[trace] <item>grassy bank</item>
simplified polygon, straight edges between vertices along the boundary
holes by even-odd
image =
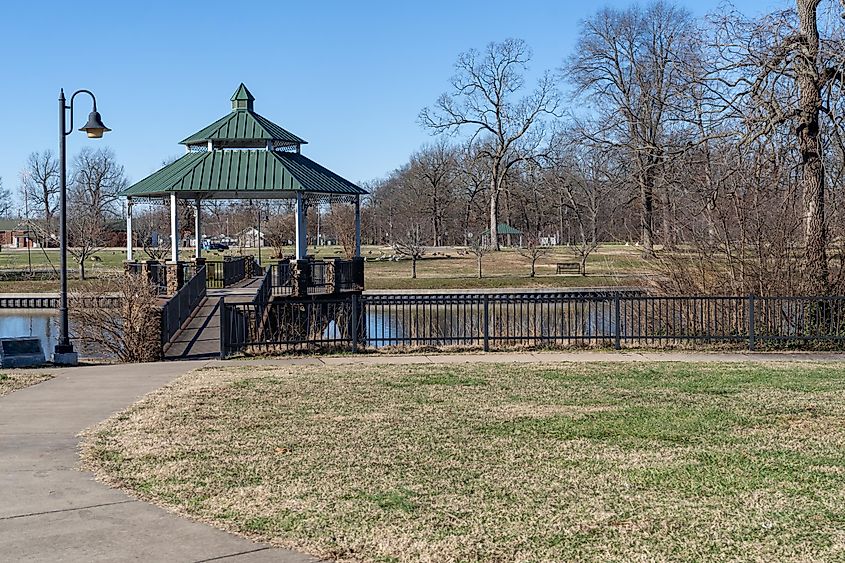
[[[198,519],[257,538],[323,556],[347,561],[732,560],[829,560],[845,558],[845,414],[845,365],[630,365],[564,364],[541,366],[511,365],[246,368],[205,369],[188,375],[91,431],[84,444],[83,457],[100,478]]]
[[[573,275],[556,275],[556,263],[576,260],[566,248],[553,248],[537,262],[536,277],[530,277],[530,261],[511,248],[484,256],[483,278],[477,278],[476,258],[455,247],[434,248],[419,262],[417,279],[410,279],[411,260],[375,260],[380,257],[392,256],[395,252],[389,247],[366,246],[361,251],[368,260],[365,267],[366,285],[368,289],[466,289],[516,287],[538,288],[577,287],[637,284],[643,275],[652,272],[653,265],[642,259],[638,249],[621,245],[603,245],[589,258],[587,276]],[[27,270],[30,266],[37,270],[53,271],[59,264],[59,254],[57,249],[34,249],[30,251],[5,249],[0,254],[0,270]],[[126,251],[111,248],[99,251],[86,265],[87,275],[93,279],[122,269]],[[17,281],[0,280],[0,293],[58,292],[58,280],[25,279]],[[308,249],[319,258],[343,256],[343,249],[334,245]],[[225,255],[239,256],[241,249],[233,248],[224,252],[203,252],[209,260],[222,260]],[[261,253],[265,263],[271,262],[276,249],[264,248]],[[75,278],[78,266],[72,259],[68,265]],[[191,260],[192,251],[184,250],[180,256],[185,260]],[[70,279],[71,288],[77,288],[83,285],[79,280]],[[146,255],[138,249],[135,259],[145,259]],[[257,254],[257,249],[243,249],[244,254]]]
[[[52,376],[44,373],[28,371],[10,371],[5,372],[0,372],[0,396],[8,394],[16,390],[31,386],[51,378]]]

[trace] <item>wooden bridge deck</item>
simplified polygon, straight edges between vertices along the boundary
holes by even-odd
[[[255,297],[261,283],[262,278],[251,278],[236,286],[223,289],[207,289],[207,296],[199,305],[183,327],[165,347],[164,352],[165,359],[172,360],[196,359],[216,357],[220,355],[220,324],[219,303],[220,297],[224,297],[227,303],[251,302]]]

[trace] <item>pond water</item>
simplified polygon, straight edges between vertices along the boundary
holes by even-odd
[[[59,339],[59,313],[52,309],[0,309],[0,338],[8,338],[20,336],[36,336],[41,342],[41,348],[44,352],[44,356],[48,359],[52,356],[54,348]],[[78,345],[76,347],[81,356],[91,354],[83,354]],[[71,323],[70,331],[73,335],[73,324]]]
[[[51,309],[2,309],[0,313],[0,337],[18,337],[31,336],[39,338],[46,357],[50,357],[58,339],[59,328],[58,323],[58,315],[56,311]]]

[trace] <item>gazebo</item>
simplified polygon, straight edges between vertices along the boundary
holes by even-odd
[[[133,262],[132,211],[133,203],[140,202],[170,203],[171,264],[179,264],[178,199],[191,200],[195,208],[195,234],[197,242],[202,240],[201,206],[205,199],[295,199],[295,260],[307,260],[307,209],[326,202],[354,204],[355,212],[355,255],[360,258],[360,198],[366,191],[303,155],[301,150],[306,141],[267,119],[254,111],[254,97],[242,82],[231,98],[231,112],[180,142],[186,147],[186,155],[127,188],[122,194],[127,199],[127,262]],[[195,258],[201,258],[201,244],[196,244]]]

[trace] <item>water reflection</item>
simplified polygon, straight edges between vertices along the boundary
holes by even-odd
[[[39,338],[45,355],[49,358],[57,342],[59,330],[57,312],[53,310],[15,309],[0,310],[0,337],[20,337],[31,336]]]

